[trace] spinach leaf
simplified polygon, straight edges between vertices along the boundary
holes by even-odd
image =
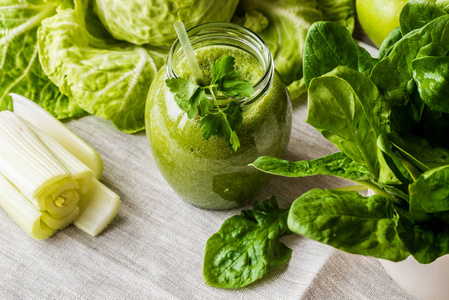
[[[382,133],[377,140],[377,144],[381,153],[378,155],[380,166],[379,183],[387,185],[396,185],[407,184],[411,182],[412,180],[407,169],[404,165],[400,157],[393,151],[392,147],[387,138],[385,133]]]
[[[410,202],[410,198],[407,192],[407,186],[403,185],[401,186],[395,186],[391,185],[379,184],[380,187],[389,195],[395,199],[396,204],[406,207],[407,207],[407,204],[405,204]]]
[[[398,232],[409,250],[420,263],[429,263],[441,256],[449,253],[449,188],[447,184],[449,181],[449,165],[435,168],[425,172],[413,183],[409,186],[410,202],[409,212],[402,210],[398,210],[400,222],[400,226]]]
[[[347,192],[328,190],[314,189],[299,197],[292,205],[288,218],[288,227],[294,232],[350,253],[365,255],[396,261],[405,260],[409,253],[396,232],[398,219],[388,198],[378,195],[364,197],[356,192]]]
[[[398,217],[399,221],[397,231],[401,239],[407,248],[416,260],[421,263],[426,264],[433,262],[438,258],[449,253],[449,228],[446,223],[437,222],[423,223],[416,223],[413,217],[406,211],[397,209]]]
[[[394,147],[399,150],[401,154],[405,157],[423,172],[428,170],[446,165],[449,165],[449,150],[439,147],[434,147],[426,140],[411,134],[393,132],[388,134],[388,138]]]
[[[407,183],[411,181],[407,171],[400,160],[390,149],[391,148],[386,139],[383,143],[383,132],[389,132],[389,118],[391,111],[389,104],[384,99],[373,82],[369,77],[363,75],[359,72],[343,66],[339,66],[327,74],[335,76],[344,80],[349,83],[356,94],[361,105],[367,121],[365,125],[373,129],[377,138],[377,158],[379,165],[379,183],[384,184],[396,184]],[[372,146],[373,154],[375,154],[374,149]],[[378,175],[374,172],[374,176]]]
[[[375,65],[370,76],[389,101],[395,102],[398,100],[404,100],[402,96],[408,99],[407,89],[408,82],[413,78],[411,66],[411,61],[418,57],[425,56],[443,56],[449,51],[449,36],[447,33],[449,26],[449,15],[445,15],[432,21],[422,28],[412,31],[395,44],[390,54]]]
[[[280,238],[291,233],[287,226],[288,209],[279,208],[276,200],[274,196],[269,200],[254,203],[253,210],[244,211],[239,215],[234,216],[225,221],[220,230],[209,238],[206,245],[203,273],[206,284],[217,287],[226,288],[237,288],[245,286],[263,277],[266,273],[283,265],[291,257],[291,250],[281,242]]]
[[[369,53],[369,52],[362,47],[356,44],[357,48],[358,58],[358,71],[363,74],[367,76],[369,76],[372,70],[379,60],[380,61],[378,58],[373,58]]]
[[[391,112],[389,104],[384,99],[377,87],[371,79],[357,71],[344,66],[339,66],[325,75],[339,77],[347,82],[352,88],[357,95],[364,112],[369,123],[373,128],[377,135],[380,135],[383,131],[389,132],[389,117]]]
[[[449,101],[447,101],[447,91],[449,91],[449,57],[445,56],[441,57],[424,57],[413,60],[411,63],[413,73],[413,77],[417,85],[420,96],[423,102],[431,108],[432,110],[447,113],[449,113]]]
[[[398,27],[394,29],[389,33],[389,34],[384,40],[381,45],[379,49],[379,54],[377,58],[382,59],[388,55],[393,47],[402,37],[401,29]]]
[[[410,205],[411,207],[416,203],[418,203],[426,213],[433,213],[449,211],[449,188],[448,184],[449,180],[449,165],[440,167],[430,170],[422,174],[414,183],[410,185],[410,197],[411,201]]]
[[[376,131],[370,123],[365,113],[359,97],[348,82],[336,76],[324,76],[313,79],[309,87],[309,108],[308,117],[306,121],[318,130],[329,140],[349,157],[357,163],[366,166],[374,177],[377,178],[379,173],[379,162],[377,156],[377,140]],[[376,92],[373,90],[369,90],[364,93]]]
[[[445,56],[449,49],[449,35],[446,33],[449,28],[449,15],[445,15],[436,19],[419,29],[414,30],[405,36],[394,45],[389,54],[376,64],[372,71],[370,76],[391,106],[390,128],[395,131],[411,131],[416,124],[420,121],[419,107],[415,107],[415,104],[410,97],[409,91],[413,89],[414,82],[411,62],[418,57],[429,56]]]
[[[444,10],[440,8],[431,0],[411,0],[406,3],[401,12],[399,20],[400,24],[400,28],[403,36],[414,30],[418,29],[424,26],[433,20],[437,18],[446,14]]]
[[[264,172],[276,175],[288,177],[303,177],[317,175],[331,175],[355,181],[368,180],[372,177],[366,167],[355,162],[345,154],[342,152],[338,152],[318,159],[306,161],[307,160],[292,162],[273,157],[261,156],[253,163],[251,165]]]
[[[449,14],[449,0],[437,0],[436,3],[438,6],[439,7],[445,11],[445,12]]]
[[[329,22],[316,22],[310,28],[306,38],[306,42],[304,50],[304,79],[307,86],[309,86],[312,79],[323,75],[331,71],[338,66],[345,66],[363,73],[369,75],[377,60],[371,57],[367,51],[356,44],[347,28],[337,24]]]

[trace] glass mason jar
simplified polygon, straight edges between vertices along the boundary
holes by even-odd
[[[152,84],[148,95],[145,112],[147,136],[152,153],[160,172],[178,195],[195,206],[208,209],[228,209],[237,207],[247,202],[263,189],[269,183],[270,175],[263,173],[248,165],[261,156],[269,156],[282,157],[285,153],[291,133],[292,108],[288,93],[279,74],[275,71],[272,55],[263,40],[248,29],[229,23],[207,23],[193,28],[187,32],[205,79],[209,78],[213,61],[225,55],[235,56],[236,68],[252,82],[255,92],[251,97],[235,99],[243,106],[243,123],[236,132],[241,144],[237,151],[232,150],[223,138],[214,136],[207,140],[203,138],[199,125],[199,118],[189,119],[186,113],[177,106],[174,97],[165,84],[165,79],[181,77],[188,78],[190,74],[185,59],[184,53],[177,39],[172,46],[165,67],[161,69]],[[227,100],[221,96],[220,100]]]

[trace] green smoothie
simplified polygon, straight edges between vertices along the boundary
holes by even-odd
[[[186,113],[179,109],[172,94],[166,86],[166,68],[162,68],[153,82],[148,95],[146,110],[146,130],[151,150],[160,171],[170,185],[182,198],[196,206],[211,209],[227,209],[239,206],[248,201],[264,188],[269,181],[270,175],[258,171],[248,165],[262,155],[282,157],[286,150],[291,132],[291,103],[280,76],[275,71],[265,92],[255,102],[243,107],[243,124],[237,131],[241,146],[237,151],[232,150],[223,139],[215,136],[206,141],[201,134],[198,118],[188,119]],[[264,71],[257,59],[246,51],[230,46],[209,46],[196,50],[196,56],[206,81],[210,81],[213,61],[225,56],[234,56],[236,64],[236,69],[242,72],[243,77],[255,84],[264,75]],[[186,79],[190,78],[190,71],[185,61],[181,61],[174,68],[177,75]]]

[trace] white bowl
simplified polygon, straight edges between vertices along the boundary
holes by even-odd
[[[404,260],[399,262],[395,262],[379,259],[381,264],[389,276],[402,288],[409,294],[421,300],[442,300],[449,299],[449,255],[444,256],[439,258],[432,263],[428,264],[421,264],[418,262],[411,256]],[[367,195],[370,196],[376,194],[368,188]]]
[[[389,276],[401,287],[409,294],[421,300],[434,300],[449,299],[449,255],[446,255],[429,264],[420,264],[411,256],[400,262],[393,262],[386,260],[379,260],[382,265]]]

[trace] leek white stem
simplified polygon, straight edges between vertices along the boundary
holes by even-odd
[[[79,203],[80,213],[78,218],[74,221],[74,225],[85,232],[93,236],[95,236],[108,226],[108,225],[116,215],[120,206],[120,197],[96,179],[93,179],[89,190],[87,194],[83,195]]]
[[[24,120],[23,120],[28,126],[36,135],[45,146],[51,151],[53,155],[67,170],[70,174],[72,179],[78,181],[80,186],[80,192],[84,194],[89,189],[89,185],[93,177],[93,172],[81,161],[63,147],[57,142],[41,130],[33,125]]]
[[[79,209],[77,205],[79,198],[78,191],[86,192],[93,177],[91,170],[64,148],[39,130],[34,131],[28,123],[10,111],[2,111],[0,115],[0,137],[0,172],[28,198],[43,214],[41,219],[45,224],[54,229],[62,229],[74,221],[78,215]]]
[[[101,232],[117,214],[120,204],[119,196],[95,179],[101,177],[103,165],[97,152],[71,132],[52,116],[32,102],[18,95],[14,95],[14,106],[22,117],[14,113],[7,111],[0,112],[0,206],[32,237],[38,239],[46,238],[72,223],[82,230],[94,236]]]
[[[99,154],[93,148],[67,128],[64,124],[59,121],[44,109],[32,101],[22,96],[13,93],[9,95],[13,98],[14,113],[20,116],[44,132],[49,136],[55,140],[91,169],[94,173],[94,178],[101,179],[103,168],[103,163]]]
[[[39,200],[39,195],[44,189],[61,180],[69,178],[70,174],[64,166],[54,158],[52,154],[48,149],[25,124],[14,113],[7,111],[2,111],[0,114],[0,172],[19,189],[24,196],[33,201],[37,208],[41,210],[45,210],[45,204]]]
[[[44,239],[49,237],[54,234],[57,230],[49,228],[49,227],[41,221],[42,213],[24,196],[17,189],[7,178],[0,174],[0,205],[3,209],[27,234],[36,239]]]

